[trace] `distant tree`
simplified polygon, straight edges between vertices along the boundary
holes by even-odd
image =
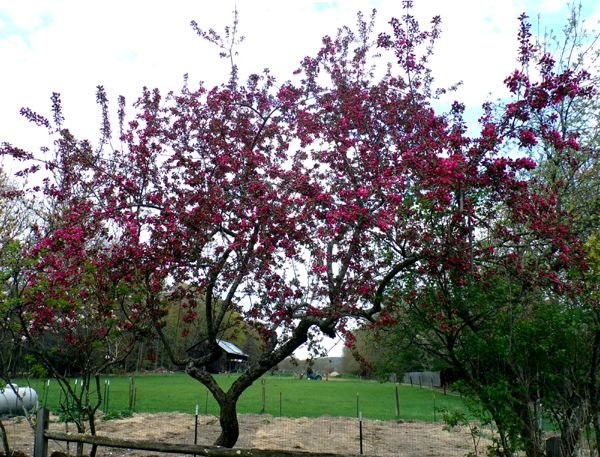
[[[282,361],[278,366],[279,371],[286,373],[293,373],[297,375],[303,374],[305,370],[304,367],[304,360],[299,360],[292,356],[290,356]]]
[[[360,373],[360,364],[353,355],[352,351],[349,347],[345,346],[343,349],[341,366],[340,369],[341,373],[346,374],[354,374],[356,375]]]
[[[353,358],[361,366],[360,373],[365,376],[388,380],[394,374],[400,381],[405,373],[411,371],[420,371],[439,370],[442,364],[425,351],[419,345],[414,343],[415,336],[414,332],[410,332],[393,324],[389,323],[383,326],[365,325],[354,332],[354,345],[344,354]]]

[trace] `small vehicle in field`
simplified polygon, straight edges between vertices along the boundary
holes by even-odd
[[[306,371],[306,376],[308,380],[322,380],[322,376],[319,373],[315,372],[310,368],[309,367]]]

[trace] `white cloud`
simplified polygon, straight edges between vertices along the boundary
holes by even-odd
[[[400,0],[325,0],[303,1],[281,0],[227,0],[212,3],[177,0],[166,2],[155,0],[106,0],[102,2],[83,2],[75,0],[29,0],[0,6],[0,31],[12,28],[12,33],[0,34],[0,54],[3,82],[0,88],[0,123],[3,127],[1,139],[23,144],[31,139],[31,131],[17,115],[20,106],[27,106],[48,113],[50,92],[61,91],[68,119],[86,135],[96,136],[98,112],[95,102],[95,85],[103,83],[113,100],[122,92],[131,103],[139,94],[142,86],[159,87],[165,91],[180,88],[183,73],[189,73],[191,83],[204,79],[209,86],[227,78],[227,63],[217,58],[217,52],[195,35],[189,24],[193,18],[204,28],[212,27],[218,30],[231,23],[233,9],[238,6],[241,32],[246,37],[237,60],[243,73],[257,72],[268,66],[282,80],[288,79],[302,57],[318,51],[321,35],[334,34],[340,25],[355,23],[356,11],[378,8],[378,30],[385,28],[390,17],[404,14]],[[435,13],[442,16],[442,35],[432,62],[438,85],[445,87],[463,79],[465,85],[450,98],[462,100],[473,110],[491,94],[501,94],[503,78],[515,67],[517,16],[525,9],[534,17],[538,11],[560,21],[565,11],[563,2],[556,0],[503,0],[465,0],[450,2],[446,0],[415,1],[413,12],[425,25]]]

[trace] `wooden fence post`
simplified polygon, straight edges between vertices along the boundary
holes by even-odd
[[[261,379],[262,393],[262,403],[261,414],[264,414],[266,411],[266,379]]]
[[[49,422],[49,410],[45,408],[40,408],[37,413],[35,433],[34,442],[34,450],[33,457],[47,457],[48,449],[48,440],[45,435],[45,431],[47,430]]]
[[[395,408],[396,418],[399,418],[400,416],[400,408],[399,397],[398,384],[394,384],[394,392],[395,404]]]

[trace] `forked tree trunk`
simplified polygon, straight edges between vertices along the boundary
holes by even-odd
[[[239,426],[236,408],[236,400],[227,395],[220,403],[220,419],[221,432],[214,444],[220,446],[231,448],[234,446],[238,439],[239,435]]]
[[[200,362],[192,359],[187,363],[186,372],[193,378],[201,382],[211,393],[220,406],[220,420],[221,432],[214,444],[223,447],[232,448],[238,440],[239,434],[239,425],[237,415],[237,402],[242,393],[266,372],[290,355],[308,339],[308,332],[314,323],[312,320],[308,319],[299,323],[294,330],[293,336],[285,343],[272,352],[264,354],[255,364],[251,365],[236,379],[227,392],[222,389],[211,374],[206,370],[206,365],[214,360],[206,357]],[[322,324],[332,325],[329,318]]]
[[[237,415],[237,401],[242,392],[252,383],[252,379],[248,377],[241,377],[233,384],[238,388],[230,388],[229,392],[225,392],[218,384],[211,374],[207,372],[204,368],[198,369],[191,364],[186,369],[187,373],[195,379],[203,383],[211,393],[214,399],[218,402],[220,409],[220,419],[221,432],[214,445],[231,448],[235,445],[239,436],[239,425]]]

